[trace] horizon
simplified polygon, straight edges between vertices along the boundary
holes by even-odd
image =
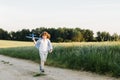
[[[22,28],[25,29],[29,29],[31,32],[33,29],[40,28],[52,28],[56,29],[61,28],[69,28],[73,29],[78,28],[80,27],[56,27],[58,28],[50,27],[37,27],[32,29],[26,28]],[[106,32],[108,31],[98,31],[94,32],[93,30],[89,29],[89,30],[93,31],[93,36],[96,37],[97,36],[97,32]],[[118,33],[113,33],[107,32],[111,35],[116,34],[118,34],[120,37],[120,34]],[[6,29],[0,28],[6,31],[9,33],[12,32],[12,31],[5,30]],[[20,29],[15,31],[13,30],[13,32],[22,31],[22,29]],[[84,30],[85,29],[81,28],[80,29]],[[86,28],[85,30],[87,30]]]
[[[90,0],[83,0],[85,1],[79,0],[73,0],[75,1],[67,0],[63,0],[59,1],[53,0],[49,1],[45,0],[44,1],[40,0],[23,0],[19,1],[13,0],[7,1],[9,0],[0,0],[0,28],[1,28],[10,32],[11,31],[16,31],[21,30],[26,28],[31,30],[32,29],[39,28],[41,25],[41,27],[54,28],[64,27],[69,28],[75,28],[77,27],[83,29],[88,29],[92,30],[96,35],[96,32],[101,31],[105,31],[110,33],[111,34],[115,33],[120,34],[119,28],[120,26],[120,22],[119,24],[120,18],[120,1],[118,0],[109,0],[111,1],[104,0],[98,1],[94,0],[88,1]]]

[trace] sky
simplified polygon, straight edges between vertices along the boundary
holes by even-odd
[[[94,31],[95,34],[98,31],[106,31],[112,33],[110,34],[116,33],[120,34],[120,0],[0,0],[0,28],[1,28],[8,31],[15,31],[23,29],[23,28],[34,29],[38,27],[52,27],[56,28],[61,27],[66,27],[73,28],[78,27],[82,29],[89,29]]]

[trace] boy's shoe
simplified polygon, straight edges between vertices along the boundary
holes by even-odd
[[[40,72],[42,69],[40,65],[40,67]]]
[[[41,72],[45,72],[43,68],[41,71]]]
[[[45,72],[44,69],[41,68],[41,66],[40,66],[40,70],[41,72]]]

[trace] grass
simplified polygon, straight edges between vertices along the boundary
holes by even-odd
[[[33,46],[33,42],[28,42],[16,41],[4,40],[0,40],[0,48],[5,48],[16,47],[20,47],[29,46]]]
[[[97,43],[99,42],[94,43],[90,42],[92,43],[54,43],[54,49],[53,53],[48,55],[48,59],[46,64],[50,66],[60,67],[63,68],[67,68],[71,69],[80,70],[89,71],[101,74],[106,74],[111,76],[120,77],[120,42],[105,42]],[[30,47],[25,47],[1,48],[0,50],[0,54],[1,54],[13,57],[25,59],[31,60],[35,62],[39,62],[39,56],[38,51],[35,47],[29,46]]]

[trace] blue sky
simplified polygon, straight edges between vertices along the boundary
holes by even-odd
[[[120,0],[0,0],[0,28],[2,28],[9,31],[14,30],[12,31],[20,30],[24,28],[27,28],[32,29],[38,27],[74,27],[72,28],[77,27],[84,29],[90,29],[94,31],[94,32],[101,31],[107,31],[113,34],[113,33],[117,33],[120,34],[119,27],[120,29]]]

